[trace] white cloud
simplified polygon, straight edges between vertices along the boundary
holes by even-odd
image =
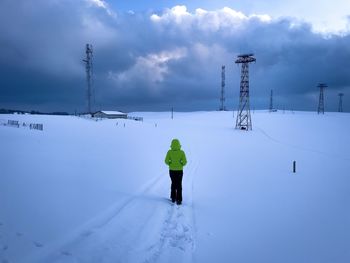
[[[194,13],[190,13],[185,6],[176,6],[170,9],[166,9],[161,15],[156,14],[152,14],[150,18],[154,23],[163,24],[169,24],[173,23],[183,28],[183,29],[187,29],[191,26],[198,26],[199,29],[204,30],[216,31],[224,28],[229,30],[235,28],[242,26],[246,22],[252,19],[258,19],[260,22],[267,23],[273,20],[269,15],[265,14],[258,14],[246,15],[243,13],[235,10],[231,8],[227,7],[214,11],[208,11],[204,9],[200,8],[196,9]]]
[[[333,1],[325,0],[311,1],[299,0],[283,0],[281,1],[254,1],[254,3],[251,7],[247,6],[247,10],[255,10],[254,12],[262,13],[267,12],[276,19],[285,18],[294,18],[311,24],[313,32],[331,34],[340,34],[346,30],[346,18],[350,11],[350,0],[331,0]]]
[[[173,24],[184,30],[190,30],[191,26],[196,26],[201,30],[214,32],[223,29],[227,31],[231,31],[244,25],[251,20],[256,19],[263,23],[268,23],[282,19],[295,20],[295,25],[306,23],[310,24],[314,33],[321,34],[325,36],[334,35],[346,35],[349,31],[347,12],[350,6],[350,1],[346,0],[336,0],[336,3],[327,2],[326,0],[315,6],[314,1],[294,0],[287,0],[286,4],[275,7],[275,3],[268,3],[264,9],[264,4],[256,4],[261,7],[251,13],[247,14],[228,7],[215,10],[206,10],[202,8],[198,8],[194,12],[190,12],[185,5],[180,5],[165,9],[161,14],[152,14],[150,17],[151,21],[160,25],[166,25]],[[269,14],[264,13],[269,11]]]
[[[170,9],[166,9],[164,13],[162,15],[152,14],[150,18],[153,22],[171,23],[175,23],[184,27],[189,26],[193,18],[193,15],[188,12],[186,6],[176,6]]]
[[[86,2],[92,6],[93,6],[105,9],[105,10],[108,14],[109,15],[113,17],[116,17],[117,16],[115,12],[109,7],[108,3],[103,0],[85,0]]]
[[[82,29],[80,33],[83,36],[87,39],[91,39],[91,36],[95,36],[93,38],[93,42],[100,45],[103,45],[111,43],[115,38],[117,34],[117,33],[114,28],[105,23],[104,21],[95,16],[85,13],[87,14],[82,15],[81,20]]]
[[[271,22],[272,20],[271,16],[270,16],[266,14],[261,15],[257,14],[253,14],[249,16],[252,18],[254,18],[255,17],[259,19],[260,21],[265,22]]]
[[[99,7],[105,8],[105,9],[107,8],[107,4],[102,0],[88,0],[89,3],[90,1],[90,3]]]
[[[169,72],[169,62],[178,60],[186,56],[186,48],[177,48],[170,51],[162,51],[158,53],[152,53],[145,56],[139,56],[136,60],[135,64],[127,70],[121,73],[115,73],[111,71],[109,72],[108,77],[113,80],[123,85],[136,80],[140,80],[147,83],[152,85],[163,81]]]

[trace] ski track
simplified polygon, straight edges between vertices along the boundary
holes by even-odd
[[[189,162],[186,168],[183,181],[183,191],[184,201],[181,206],[171,203],[169,199],[170,181],[167,171],[154,179],[142,193],[127,200],[123,203],[111,214],[106,212],[107,216],[98,219],[87,228],[77,234],[58,249],[52,251],[45,257],[41,258],[38,262],[124,262],[140,263],[167,262],[194,262],[194,257],[196,229],[195,224],[193,195],[194,187],[194,177],[199,163],[193,157],[191,150],[187,150]]]

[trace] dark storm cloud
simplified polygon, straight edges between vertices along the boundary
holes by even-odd
[[[77,1],[62,0],[58,1],[13,1],[5,0],[0,2],[0,73],[0,107],[23,107],[47,110],[83,110],[85,101],[85,75],[83,61],[85,43],[91,43],[94,47],[94,80],[96,108],[131,110],[166,110],[171,104],[180,109],[215,109],[218,104],[221,65],[226,64],[228,106],[232,108],[236,103],[239,86],[239,68],[234,63],[235,55],[244,52],[254,52],[258,63],[251,65],[251,88],[252,100],[256,108],[267,106],[270,89],[274,89],[279,107],[313,109],[317,96],[317,85],[321,80],[329,85],[329,108],[335,108],[337,91],[350,94],[350,34],[326,36],[314,33],[309,25],[293,19],[272,20],[267,16],[245,15],[228,8],[210,12],[200,10],[190,13],[183,7],[168,9],[161,13],[118,13],[101,0]],[[347,101],[345,95],[344,108]]]

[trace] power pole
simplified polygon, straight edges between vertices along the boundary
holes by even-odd
[[[92,45],[90,44],[86,44],[86,58],[82,60],[85,62],[86,75],[87,85],[87,111],[90,115],[92,112],[91,106],[92,88],[92,83],[93,67],[92,60],[93,54]]]
[[[173,119],[173,108],[172,106],[171,113],[171,119]]]
[[[221,81],[221,92],[220,103],[221,101],[220,111],[224,111],[225,109],[224,103],[225,101],[225,65],[222,66]]]
[[[343,103],[341,102],[343,102],[342,98],[344,94],[342,93],[340,93],[338,94],[339,98],[339,103],[338,112],[343,112]]]
[[[270,100],[269,111],[272,112],[273,110],[273,90],[271,90],[270,96]]]
[[[250,112],[249,95],[249,63],[257,61],[253,54],[243,54],[238,56],[235,62],[237,64],[242,64],[241,70],[240,91],[239,106],[237,115],[236,124],[235,128],[243,130],[252,130],[252,125]]]
[[[324,88],[329,87],[326,84],[322,83],[321,82],[318,86],[320,89],[319,99],[318,110],[318,114],[322,113],[323,115],[324,113]]]

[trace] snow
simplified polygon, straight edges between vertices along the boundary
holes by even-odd
[[[99,121],[71,116],[15,115],[1,115],[1,120],[15,120],[28,123],[44,123],[44,131],[4,126],[0,126],[0,262],[216,262],[244,262],[293,263],[298,262],[339,263],[350,262],[350,161],[350,113],[328,113],[321,115],[311,112],[274,112],[256,111],[252,114],[253,132],[233,130],[234,120],[231,112],[203,112],[175,113],[172,121],[170,112],[156,113],[137,112],[132,114],[145,118],[143,122],[124,119]],[[173,138],[178,138],[187,156],[188,164],[184,170],[183,193],[183,205],[177,206],[169,202],[170,180],[164,158]],[[292,161],[296,161],[297,173],[292,173]]]
[[[125,113],[117,111],[100,111],[103,113],[109,115],[125,115]]]

